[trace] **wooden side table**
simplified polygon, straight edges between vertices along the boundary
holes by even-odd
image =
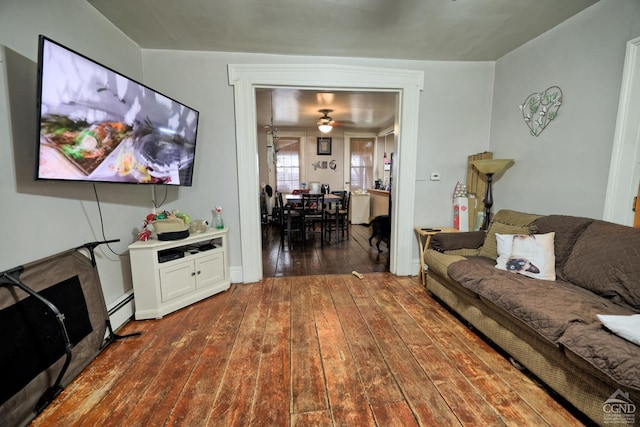
[[[430,245],[431,237],[436,234],[442,232],[458,232],[458,229],[450,227],[414,227],[414,230],[418,239],[420,256],[420,269],[419,273],[421,276],[423,286],[427,287],[426,286],[426,270],[424,260],[424,254]]]

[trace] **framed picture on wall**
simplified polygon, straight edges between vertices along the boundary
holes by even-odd
[[[331,144],[332,142],[331,137],[317,137],[317,155],[331,155],[332,151]]]

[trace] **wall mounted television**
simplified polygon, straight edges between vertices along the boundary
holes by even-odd
[[[35,175],[36,180],[107,182],[191,186],[192,182],[199,112],[88,58],[40,34],[38,56],[38,134]]]

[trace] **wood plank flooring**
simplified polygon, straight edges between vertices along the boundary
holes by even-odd
[[[262,241],[263,249],[263,277],[279,277],[324,274],[349,274],[354,270],[363,273],[388,271],[389,253],[388,247],[386,242],[381,243],[380,247],[382,251],[380,254],[375,246],[370,246],[368,240],[371,234],[371,228],[361,225],[350,225],[350,239],[341,239],[338,243],[325,241],[324,245],[320,244],[319,238],[308,240],[306,246],[302,246],[301,242],[296,242],[291,249],[287,245],[281,246],[279,229],[275,226],[268,226],[263,235]],[[375,245],[377,239],[372,241]]]
[[[48,408],[33,421],[34,426],[414,426],[457,425],[480,426],[582,426],[580,420],[437,303],[425,291],[417,277],[397,277],[389,273],[366,273],[361,280],[350,274],[264,278],[261,283],[234,285],[228,290],[158,320],[130,321],[120,333],[143,332],[141,336],[114,342],[76,378]]]

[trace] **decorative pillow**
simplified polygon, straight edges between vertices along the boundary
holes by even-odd
[[[640,346],[640,314],[630,315],[605,315],[597,314],[597,316],[604,326],[615,334]]]
[[[498,257],[496,263],[496,268],[521,274],[532,278],[556,281],[555,268],[554,239],[555,233],[551,232],[544,234],[527,235],[517,234],[496,234]]]

